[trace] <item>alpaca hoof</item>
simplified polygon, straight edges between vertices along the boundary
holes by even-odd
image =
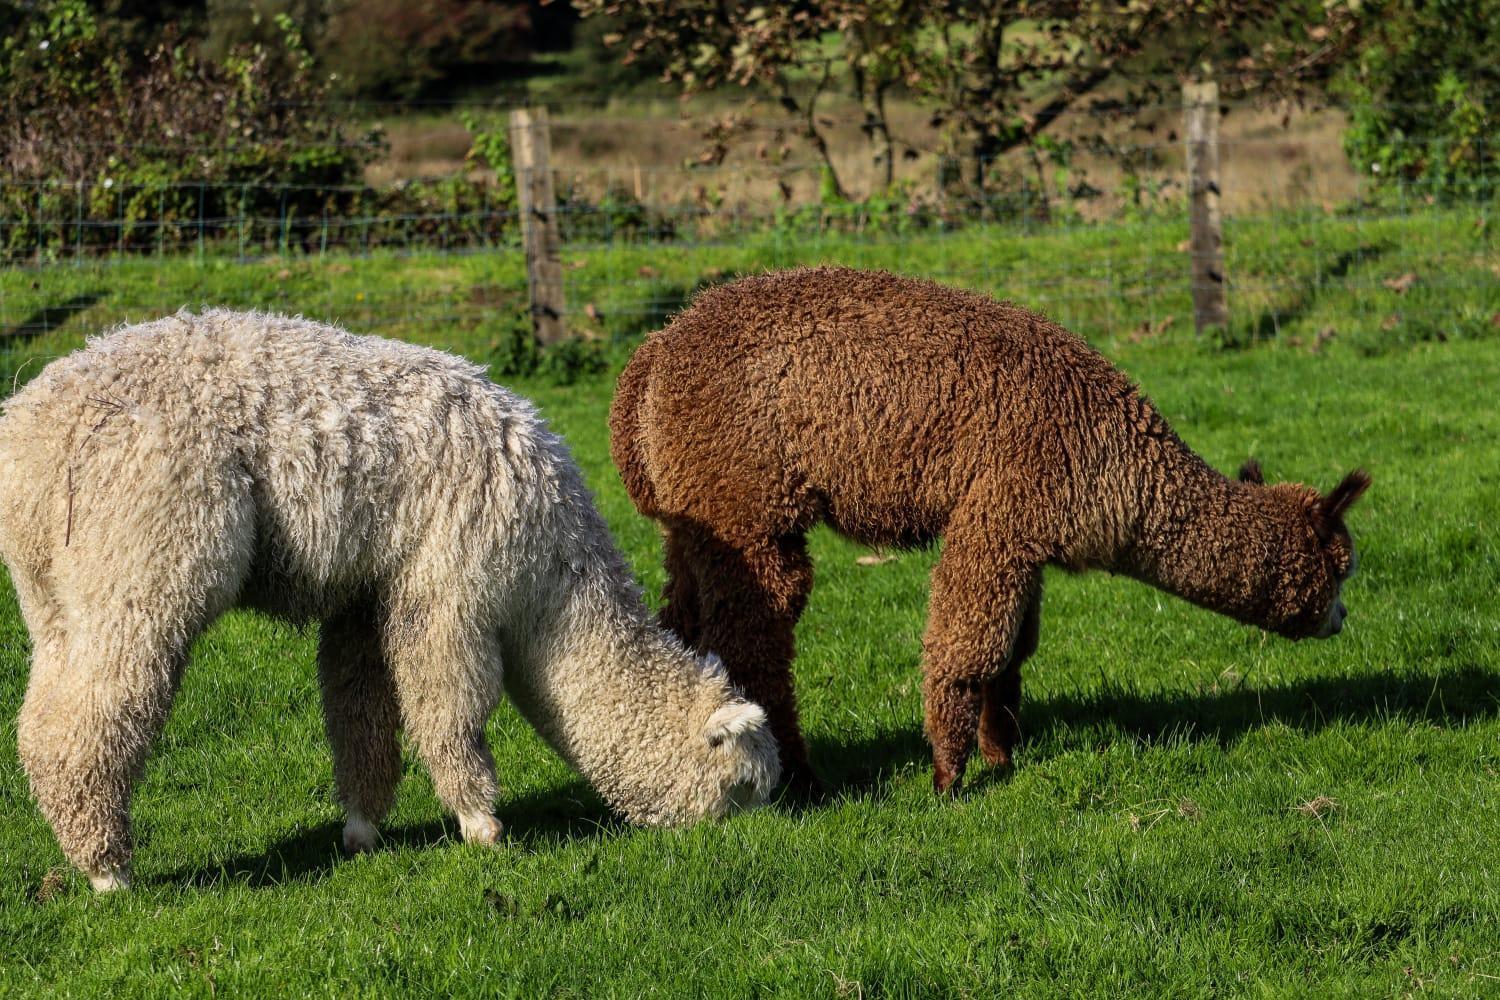
[[[342,834],[342,840],[345,851],[351,854],[364,853],[374,851],[378,840],[378,832],[375,826],[358,814],[351,814],[348,818]]]
[[[97,892],[102,893],[128,889],[131,875],[128,866],[109,866],[98,872],[92,872],[86,873],[92,888]]]
[[[1013,766],[1013,753],[1012,748],[997,744],[988,744],[981,742],[980,750],[984,760],[991,767],[1004,769]]]
[[[459,817],[462,835],[466,843],[498,844],[501,839],[503,828],[499,820],[491,814],[474,814]]]
[[[957,770],[940,765],[934,765],[933,784],[935,793],[941,796],[949,798],[956,798],[961,789],[962,781],[961,775]]]

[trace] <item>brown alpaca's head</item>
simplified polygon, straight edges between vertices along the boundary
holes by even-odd
[[[1239,480],[1264,487],[1266,500],[1272,501],[1284,530],[1274,572],[1274,585],[1268,597],[1264,626],[1289,638],[1326,638],[1341,632],[1347,611],[1341,599],[1341,587],[1355,571],[1358,562],[1354,544],[1344,522],[1344,514],[1371,484],[1370,476],[1362,470],[1352,471],[1327,495],[1300,484],[1282,484],[1266,487],[1258,464],[1251,459],[1241,468]]]

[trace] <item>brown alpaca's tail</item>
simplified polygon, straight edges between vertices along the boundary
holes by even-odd
[[[643,422],[651,367],[654,353],[652,343],[648,341],[635,351],[619,378],[609,416],[611,457],[635,506],[642,515],[653,516],[657,510],[656,496],[645,454],[646,443]]]

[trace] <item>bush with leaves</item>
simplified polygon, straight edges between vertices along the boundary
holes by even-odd
[[[1443,198],[1492,198],[1497,188],[1500,146],[1495,137],[1500,88],[1495,52],[1500,43],[1500,4],[1450,0],[1397,0],[1372,5],[1359,52],[1340,78],[1337,88],[1350,107],[1350,122],[1344,138],[1346,151],[1357,168],[1372,178],[1377,191],[1389,196],[1419,195]]]
[[[126,33],[81,0],[42,0],[6,10],[16,27],[0,44],[0,201],[11,224],[3,235],[6,248],[33,247],[43,255],[71,242],[69,249],[162,247],[195,234],[200,241],[216,219],[274,216],[280,219],[323,214],[347,193],[339,190],[359,182],[364,167],[384,146],[378,133],[352,137],[326,101],[326,87],[290,18],[276,18],[277,44],[255,43],[235,48],[216,63],[199,58],[195,45],[170,28],[148,49],[130,48]]]

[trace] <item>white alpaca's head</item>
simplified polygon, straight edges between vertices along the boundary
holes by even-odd
[[[762,707],[745,699],[732,687],[717,656],[688,656],[690,698],[671,706],[664,705],[639,717],[641,731],[631,735],[637,767],[615,772],[614,788],[600,788],[631,823],[655,826],[681,826],[762,805],[780,779],[779,752]]]

